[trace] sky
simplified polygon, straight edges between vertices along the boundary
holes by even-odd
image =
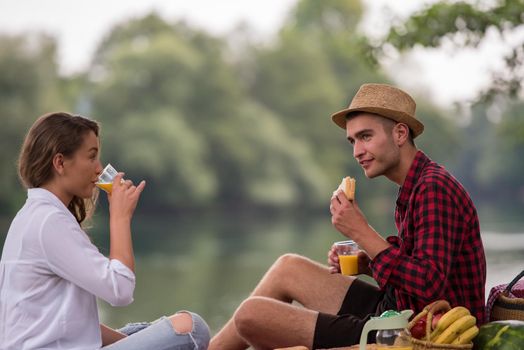
[[[55,0],[0,0],[0,33],[17,34],[32,31],[44,31],[57,38],[59,46],[58,57],[61,71],[66,74],[85,69],[96,47],[114,24],[129,18],[140,16],[154,10],[168,20],[176,21],[182,19],[215,35],[225,35],[241,22],[246,22],[261,36],[271,38],[278,30],[297,0],[224,0],[220,1],[206,0],[151,0],[121,1],[94,0],[86,1]],[[425,96],[444,108],[449,107],[455,101],[463,101],[473,98],[477,92],[488,84],[490,76],[489,70],[501,66],[501,54],[506,49],[489,43],[480,47],[479,51],[469,50],[458,52],[452,48],[440,50],[416,50],[406,57],[390,59],[383,65],[399,86]],[[379,0],[362,0],[368,10],[362,25],[362,30],[372,36],[379,36],[386,31],[387,17],[392,15],[404,18],[417,9],[436,0],[405,0],[401,1]]]

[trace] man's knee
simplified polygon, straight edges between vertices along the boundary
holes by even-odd
[[[276,270],[287,273],[291,271],[299,269],[310,260],[300,255],[291,253],[287,253],[279,257],[275,263],[274,266]],[[290,278],[289,274],[287,277]]]
[[[258,328],[259,323],[261,320],[261,315],[264,315],[264,310],[267,305],[267,301],[263,298],[259,297],[250,297],[241,303],[234,315],[234,321],[236,329],[240,336],[246,339],[249,339],[254,331]]]
[[[300,262],[305,260],[306,258],[300,255],[292,253],[288,253],[281,255],[277,260],[277,264],[280,264],[286,266],[292,264],[300,263]]]

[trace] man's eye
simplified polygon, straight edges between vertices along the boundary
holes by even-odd
[[[362,136],[362,140],[367,141],[369,141],[371,137],[371,135],[365,134],[363,135]]]

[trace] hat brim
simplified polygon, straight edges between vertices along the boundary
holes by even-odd
[[[360,107],[358,108],[347,108],[343,110],[339,111],[335,113],[331,116],[333,122],[343,129],[346,129],[346,116],[353,113],[358,112],[364,112],[376,114],[395,121],[401,123],[405,123],[412,131],[414,138],[421,134],[424,129],[424,125],[414,117],[400,111],[377,107]]]

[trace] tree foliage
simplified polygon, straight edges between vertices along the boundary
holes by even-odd
[[[325,190],[312,175],[316,174],[322,184],[322,171],[311,159],[307,144],[292,137],[276,116],[258,103],[249,99],[234,69],[226,59],[226,43],[180,23],[171,26],[155,14],[116,27],[106,39],[95,57],[93,71],[98,74],[93,82],[92,110],[103,122],[109,145],[104,153],[106,157],[121,160],[123,169],[133,169],[137,175],[152,179],[148,199],[158,205],[190,206],[217,203],[224,205],[260,204],[265,205],[295,205],[303,199],[317,201],[321,196],[321,189]]]
[[[409,51],[415,47],[436,48],[453,46],[458,49],[467,47],[477,49],[482,42],[496,38],[508,48],[509,53],[504,58],[504,66],[501,70],[492,72],[491,84],[487,90],[481,92],[469,111],[471,122],[465,125],[458,124],[461,135],[461,149],[455,154],[456,161],[454,168],[486,211],[500,215],[502,207],[508,213],[515,213],[521,211],[524,200],[524,188],[519,178],[524,171],[524,166],[516,158],[524,149],[524,106],[522,102],[522,83],[524,79],[524,41],[518,38],[524,27],[523,15],[524,11],[524,0],[495,0],[497,1],[460,2],[439,1],[415,13],[405,20],[392,24],[390,31],[382,43],[375,44],[374,54],[378,61],[392,47],[401,52]]]
[[[513,97],[518,96],[522,89],[522,82],[524,78],[524,40],[514,43],[509,39],[524,28],[524,0],[497,0],[495,1],[480,1],[472,3],[461,1],[456,2],[440,1],[412,15],[406,20],[391,27],[390,31],[385,41],[397,49],[403,51],[418,45],[424,47],[438,47],[450,43],[458,48],[469,47],[476,47],[485,40],[489,32],[498,33],[497,38],[508,47],[510,52],[504,58],[504,69],[500,71],[494,71],[490,88],[483,93],[482,99],[488,100],[499,94]],[[378,53],[382,53],[382,45],[376,47]]]
[[[332,0],[328,1],[302,0],[291,13],[274,40],[267,42],[249,41],[234,49],[228,38],[217,37],[183,22],[170,22],[153,13],[117,24],[103,39],[85,73],[61,78],[57,70],[55,41],[51,38],[41,37],[36,40],[39,45],[28,45],[29,37],[0,37],[0,111],[6,127],[0,129],[2,172],[0,207],[10,211],[19,206],[24,194],[16,184],[15,164],[19,146],[27,129],[37,116],[48,111],[63,109],[93,117],[101,123],[102,161],[111,163],[133,180],[147,179],[148,183],[141,202],[144,210],[164,211],[213,208],[240,210],[253,207],[325,210],[331,193],[343,176],[357,177],[359,184],[357,198],[366,196],[362,206],[370,215],[393,211],[396,187],[385,180],[366,180],[353,157],[343,131],[331,122],[330,115],[346,106],[361,84],[367,82],[389,82],[384,72],[369,65],[369,57],[362,50],[364,39],[356,29],[364,11],[359,1]],[[467,147],[461,144],[456,119],[444,116],[438,109],[414,94],[418,102],[417,115],[426,124],[426,132],[415,142],[435,160],[452,164],[461,173],[460,160],[479,152],[476,139]],[[472,178],[472,183],[483,185],[480,180]]]
[[[45,111],[60,109],[64,106],[61,91],[64,82],[57,76],[56,53],[56,43],[54,39],[45,35],[38,34],[25,36],[0,36],[0,113],[2,124],[0,135],[0,162],[2,169],[0,176],[0,207],[11,211],[17,209],[24,195],[18,191],[14,191],[19,185],[17,178],[16,167],[18,148],[22,143],[24,135],[38,113]]]

